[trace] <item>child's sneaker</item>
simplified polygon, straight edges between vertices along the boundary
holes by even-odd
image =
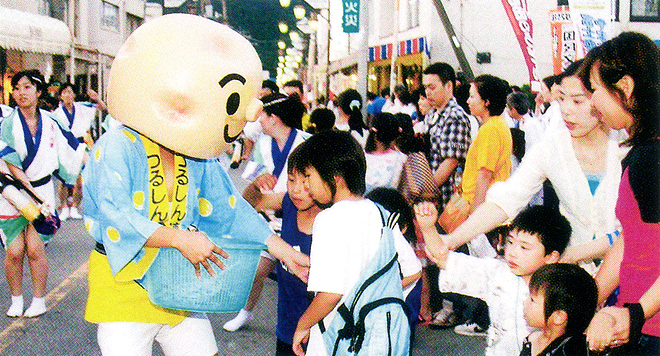
[[[446,304],[443,300],[443,308],[439,311],[433,315],[433,318],[429,325],[432,329],[438,329],[447,328],[456,325],[456,315],[451,304]]]
[[[479,327],[476,323],[466,322],[466,323],[459,325],[454,328],[454,333],[467,336],[478,336],[485,337],[487,336],[486,329]]]

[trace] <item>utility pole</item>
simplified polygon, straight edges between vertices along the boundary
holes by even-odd
[[[449,38],[451,44],[465,77],[468,82],[472,80],[474,76],[469,63],[464,53],[459,40],[455,33],[452,25],[443,5],[441,0],[434,0],[434,4],[436,8]]]
[[[369,26],[368,22],[369,16],[369,0],[360,0],[360,24],[362,32],[362,41],[358,55],[357,65],[358,67],[358,73],[357,90],[362,97],[364,103],[366,103],[368,84],[368,53],[369,49],[368,45],[369,35]],[[363,105],[363,114],[366,114],[366,105]]]

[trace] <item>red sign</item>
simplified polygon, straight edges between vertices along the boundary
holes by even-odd
[[[502,0],[505,9],[524,56],[528,68],[530,83],[533,91],[540,91],[540,79],[537,72],[537,63],[534,52],[533,29],[532,22],[528,15],[527,4],[527,0]]]

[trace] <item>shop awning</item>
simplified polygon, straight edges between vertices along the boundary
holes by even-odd
[[[17,51],[41,53],[54,54],[68,54],[71,50],[71,34],[67,25],[62,21],[46,16],[39,15],[17,10],[0,7],[0,47]]]
[[[427,41],[424,37],[405,40],[399,42],[397,47],[394,47],[392,43],[371,47],[369,49],[369,62],[385,59],[388,59],[392,57],[393,51],[397,51],[398,56],[401,56],[418,53],[423,53],[430,54]]]

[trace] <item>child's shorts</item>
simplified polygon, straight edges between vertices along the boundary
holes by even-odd
[[[184,356],[191,355],[210,356],[217,353],[218,349],[211,325],[205,314],[197,313],[192,313],[180,323],[172,327],[166,324],[160,324],[129,322],[109,322],[99,323],[97,337],[101,353],[105,356],[152,356],[153,340],[158,342],[166,356]]]

